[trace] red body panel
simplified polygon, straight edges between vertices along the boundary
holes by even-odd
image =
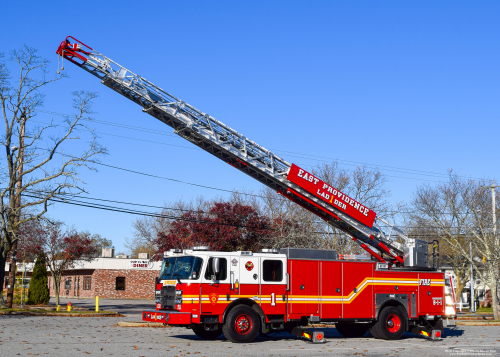
[[[290,287],[289,304],[289,316],[291,319],[298,318],[301,316],[319,315],[319,261],[297,260],[289,260]]]
[[[342,262],[343,278],[342,276],[343,292],[343,318],[374,318],[373,287],[372,278],[373,276],[374,264],[370,262]]]
[[[418,299],[417,308],[419,315],[444,315],[445,307],[445,297],[444,280],[442,284],[436,280],[436,275],[442,275],[442,273],[426,272],[420,272],[418,275],[419,280],[418,291]]]
[[[175,307],[167,324],[182,324],[203,323],[202,317],[212,317],[217,316],[219,323],[223,322],[224,313],[229,305],[242,299],[253,301],[261,307],[269,323],[269,315],[283,316],[285,321],[299,320],[303,317],[319,316],[320,320],[359,319],[376,319],[385,302],[376,298],[381,296],[402,297],[409,318],[415,319],[424,315],[445,316],[445,290],[444,273],[434,272],[423,272],[393,269],[376,271],[376,262],[359,262],[331,261],[287,259],[287,271],[289,275],[289,292],[284,278],[282,283],[267,283],[261,280],[261,260],[266,258],[242,257],[238,266],[231,267],[231,274],[235,274],[237,280],[247,282],[239,284],[230,283],[229,278],[223,282],[214,284],[197,282],[177,284],[175,290],[182,290],[182,304]],[[158,310],[157,313],[168,313],[170,310]],[[143,320],[154,321],[155,317],[146,320],[143,315]]]
[[[320,317],[324,319],[341,318],[342,310],[342,300],[341,302],[342,294],[342,263],[338,261],[320,261],[320,293],[321,297],[320,304]]]

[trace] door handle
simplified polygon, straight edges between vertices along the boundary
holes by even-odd
[[[234,273],[232,270],[230,273],[230,290],[234,290]]]

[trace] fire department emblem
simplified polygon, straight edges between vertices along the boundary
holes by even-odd
[[[234,257],[232,261],[231,261],[233,266],[236,266],[238,262],[239,261],[235,258]]]
[[[253,270],[254,266],[254,264],[250,261],[249,261],[245,264],[245,268],[249,271]]]
[[[219,295],[216,293],[211,293],[210,295],[209,293],[209,298],[212,305],[215,305],[217,303]]]

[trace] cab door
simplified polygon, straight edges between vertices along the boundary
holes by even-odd
[[[228,257],[209,257],[202,276],[202,283],[200,287],[200,291],[201,313],[205,315],[218,315],[222,314],[229,303],[228,294],[230,294],[228,267]],[[214,258],[219,258],[219,272],[215,274],[212,267],[212,262]],[[211,281],[214,274],[215,276],[215,281]]]
[[[239,291],[240,297],[250,298],[260,304],[261,295],[260,286],[261,277],[260,264],[260,258],[252,256],[240,256],[239,271]]]

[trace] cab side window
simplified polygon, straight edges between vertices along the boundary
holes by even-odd
[[[219,258],[220,269],[219,273],[216,274],[216,280],[226,280],[227,276],[227,259],[225,258]],[[213,269],[212,264],[213,266],[213,258],[208,259],[208,264],[205,273],[205,279],[210,280],[211,280],[212,275],[214,275]]]
[[[263,279],[264,281],[273,282],[278,282],[282,281],[283,277],[283,264],[281,260],[264,260],[263,265]]]

